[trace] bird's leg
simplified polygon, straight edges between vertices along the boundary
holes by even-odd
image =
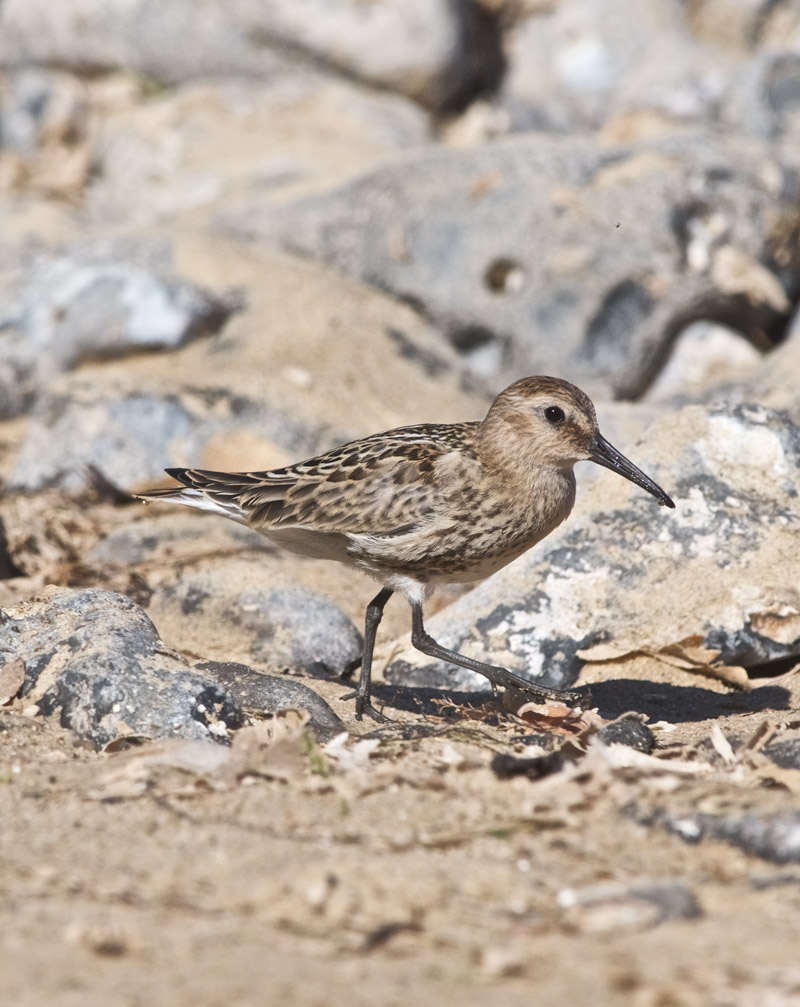
[[[578,692],[553,689],[529,681],[506,669],[475,660],[448,649],[439,644],[426,632],[423,622],[422,604],[418,603],[411,603],[412,613],[412,645],[426,655],[455,664],[476,672],[487,678],[492,685],[493,692],[497,685],[518,690],[545,700],[553,700],[569,704],[576,702],[582,696]]]
[[[339,677],[344,681],[349,681],[353,676],[356,670],[357,670],[362,666],[363,655],[360,655],[356,658],[355,658],[346,664]]]
[[[393,593],[392,589],[383,588],[368,605],[366,611],[363,653],[361,661],[361,673],[355,694],[355,711],[357,720],[361,720],[364,713],[377,722],[388,720],[373,707],[370,700],[372,659],[377,630],[382,618],[384,607]]]

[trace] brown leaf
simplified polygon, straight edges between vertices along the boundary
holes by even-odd
[[[621,643],[599,643],[589,648],[576,651],[577,657],[588,663],[605,663],[627,659],[643,652],[639,647],[625,645]]]
[[[515,712],[518,717],[528,723],[537,726],[542,732],[565,735],[578,735],[589,726],[580,708],[574,709],[560,702],[549,701],[544,703],[527,702],[518,708]]]
[[[747,671],[743,667],[726,665],[720,662],[720,652],[702,646],[703,637],[697,633],[674,643],[658,648],[620,643],[602,643],[590,648],[576,652],[577,656],[588,663],[604,663],[625,661],[640,655],[647,656],[676,668],[725,682],[737,688],[746,689],[751,686]]]

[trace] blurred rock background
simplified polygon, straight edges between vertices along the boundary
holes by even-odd
[[[580,652],[605,641],[658,649],[696,635],[725,662],[753,669],[800,654],[800,585],[797,578],[800,399],[800,2],[765,0],[169,0],[3,0],[0,11],[0,607],[32,619],[26,605],[47,586],[117,590],[146,608],[162,638],[188,661],[238,661],[257,669],[332,674],[358,650],[357,630],[373,587],[363,577],[282,555],[244,530],[194,513],[130,505],[124,494],[160,482],[165,465],[266,469],[404,422],[479,419],[496,391],[525,374],[552,373],[577,382],[595,398],[605,435],[675,495],[677,510],[667,515],[622,480],[579,466],[579,505],[573,522],[491,582],[430,619],[435,636],[564,684],[581,674]],[[441,669],[387,642],[408,629],[404,605],[388,608],[380,659],[398,681],[445,684]],[[309,618],[286,622],[292,604]]]

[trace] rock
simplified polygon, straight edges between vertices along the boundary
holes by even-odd
[[[797,373],[800,366],[800,311],[796,310],[787,327],[783,341],[776,348],[766,355],[761,364],[747,379],[740,380],[734,387],[726,390],[725,395],[733,403],[740,401],[756,401],[772,409],[783,411],[796,423],[800,423],[800,403],[793,380],[787,380],[787,376]]]
[[[15,416],[29,408],[39,391],[56,376],[88,360],[107,359],[145,350],[175,348],[194,338],[218,331],[241,304],[236,296],[218,297],[178,278],[167,268],[168,248],[162,244],[103,241],[75,247],[60,256],[38,256],[16,283],[6,283],[6,300],[0,314],[0,419]]]
[[[604,726],[598,733],[598,739],[606,745],[615,744],[621,744],[642,752],[646,754],[651,754],[656,744],[654,733],[642,721],[634,717],[623,717]]]
[[[733,330],[723,325],[704,322],[697,322],[690,325],[676,336],[667,361],[643,397],[644,401],[668,401],[674,404],[682,404],[711,395],[718,398],[721,387],[751,377],[761,364],[763,356],[755,346]]]
[[[275,199],[338,183],[369,165],[430,140],[428,117],[414,102],[399,95],[366,89],[355,82],[297,68],[264,81],[233,78],[189,82],[144,102],[119,79],[93,85],[93,102],[102,109],[94,117],[91,150],[95,170],[86,191],[86,212],[102,228],[112,221],[150,225],[184,214],[197,226],[198,213],[209,207],[233,206],[254,199]]]
[[[285,583],[262,587],[271,580],[269,567],[255,558],[233,558],[225,563],[204,564],[200,570],[184,570],[178,580],[155,591],[148,608],[155,621],[172,642],[181,647],[201,646],[209,656],[237,655],[237,659],[262,669],[289,669],[318,677],[338,676],[348,664],[361,655],[362,636],[333,601],[310,589]]]
[[[767,147],[702,134],[607,149],[588,139],[527,136],[469,151],[424,150],[324,194],[226,217],[224,226],[233,233],[318,258],[412,303],[439,325],[472,368],[500,385],[527,372],[565,374],[592,393],[639,396],[658,371],[674,335],[693,320],[735,321],[735,328],[749,338],[777,331],[791,307],[784,286],[800,287],[800,252],[789,236],[797,219],[800,178],[773,160]],[[769,264],[781,261],[780,275]]]
[[[131,736],[150,738],[173,737],[219,740],[246,722],[240,706],[209,676],[197,675],[180,656],[167,650],[146,614],[126,597],[103,590],[51,588],[40,597],[0,615],[0,664],[20,659],[24,664],[24,683],[22,693],[28,705],[36,705],[40,716],[58,715],[61,724],[100,748],[119,738]]]
[[[543,129],[570,132],[600,128],[634,135],[712,120],[725,85],[738,62],[735,53],[704,44],[692,35],[687,10],[666,0],[651,0],[633,5],[623,0],[607,0],[600,6],[590,0],[569,0],[553,5],[542,5],[512,30],[508,43],[509,71],[503,82],[499,102],[510,114],[514,129]]]
[[[800,34],[798,29],[794,46],[757,54],[736,76],[722,104],[721,117],[729,127],[739,132],[762,138],[783,149],[790,155],[796,151],[800,133],[800,56],[796,49]]]
[[[242,430],[268,438],[271,430],[283,429],[288,439],[292,421],[271,413],[263,405],[223,388],[194,389],[193,393],[179,389],[163,394],[112,385],[101,390],[89,380],[79,378],[63,383],[53,381],[32,412],[32,422],[11,475],[11,487],[29,490],[48,485],[76,491],[87,484],[87,464],[96,467],[108,481],[119,487],[140,485],[162,479],[164,469],[180,459],[200,458],[209,439]],[[295,436],[302,442],[299,430]]]
[[[289,708],[296,708],[308,711],[310,715],[309,725],[319,742],[325,742],[345,730],[344,724],[327,703],[315,692],[304,684],[282,677],[261,673],[247,666],[233,662],[201,662],[194,666],[196,670],[215,681],[230,694],[244,710],[255,714],[272,713]]]
[[[209,520],[208,515],[194,515],[182,508],[175,508],[172,512],[150,517],[153,509],[148,506],[146,515],[131,514],[134,519],[110,532],[85,554],[85,561],[94,565],[128,567],[146,564],[153,566],[159,563],[179,566],[207,557],[209,553],[248,550],[271,556],[278,552],[278,548],[253,530],[232,521]]]
[[[172,249],[191,281],[201,288],[217,283],[221,271],[228,283],[246,291],[247,306],[221,332],[156,357],[143,353],[57,375],[38,398],[18,448],[0,455],[0,472],[9,485],[32,490],[51,485],[77,490],[88,485],[90,465],[117,487],[136,490],[164,479],[163,468],[183,465],[222,470],[266,469],[302,459],[353,438],[413,421],[455,420],[484,414],[487,397],[462,385],[455,352],[440,345],[435,332],[406,306],[316,264],[304,263],[192,231],[177,238]]]
[[[428,631],[446,647],[523,672],[549,686],[562,687],[575,683],[583,663],[579,653],[602,641],[620,653],[672,645],[697,635],[729,665],[750,666],[800,654],[800,603],[793,569],[799,516],[795,504],[800,490],[800,427],[759,405],[742,404],[735,406],[689,406],[647,428],[640,411],[622,407],[603,411],[600,424],[609,440],[648,471],[676,499],[675,511],[660,510],[640,491],[618,477],[579,467],[578,483],[592,478],[592,492],[579,485],[575,512],[559,530],[515,562],[425,622]],[[389,681],[447,688],[486,688],[483,677],[426,659],[407,649],[387,672]]]
[[[800,812],[792,811],[774,813],[762,812],[721,815],[691,812],[681,815],[660,810],[654,814],[641,816],[648,824],[660,824],[688,842],[695,843],[705,838],[716,838],[742,849],[745,853],[779,864],[800,862]]]
[[[13,151],[27,158],[32,157],[40,147],[63,143],[74,143],[85,137],[89,110],[86,89],[77,78],[65,73],[37,68],[27,67],[10,76],[0,95],[0,149]]]
[[[258,634],[253,647],[253,656],[269,664],[284,664],[318,677],[337,676],[362,653],[363,637],[340,609],[326,597],[305,588],[297,588],[244,592],[238,599],[238,622],[244,630]]]
[[[493,20],[469,0],[377,0],[369,4],[331,4],[325,0],[275,0],[260,4],[235,0],[223,4],[215,0],[174,0],[168,5],[154,5],[144,0],[109,0],[100,6],[87,4],[52,6],[44,0],[5,0],[0,11],[0,66],[11,67],[34,63],[63,66],[81,74],[124,67],[168,83],[221,74],[264,76],[280,74],[303,57],[382,87],[398,90],[436,109],[460,103],[494,84],[502,68],[499,36]]]
[[[643,930],[670,920],[682,919],[689,920],[702,917],[702,910],[696,895],[684,881],[675,879],[657,880],[641,880],[630,883],[616,882],[603,882],[578,889],[568,888],[559,892],[558,901],[564,926],[583,933],[602,934]]]
[[[764,753],[778,766],[785,769],[800,769],[800,735],[796,734],[791,738],[782,737],[772,742],[763,749]]]
[[[759,45],[769,45],[784,41],[791,32],[792,23],[797,27],[798,13],[792,4],[776,5],[767,0],[697,0],[686,11],[693,31],[697,36],[713,43],[734,46],[741,51],[751,50]]]

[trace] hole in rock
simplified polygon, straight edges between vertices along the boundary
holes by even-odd
[[[484,272],[484,282],[488,290],[496,294],[508,294],[518,292],[525,283],[525,273],[522,267],[515,260],[505,257],[499,257],[491,261]]]

